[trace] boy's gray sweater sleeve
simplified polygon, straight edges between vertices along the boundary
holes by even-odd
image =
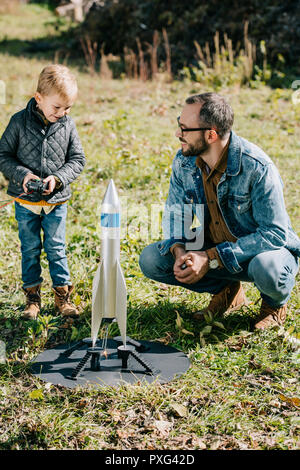
[[[64,165],[58,170],[53,173],[53,175],[59,178],[63,185],[63,187],[71,183],[79,176],[83,169],[85,165],[85,155],[76,128],[75,124],[71,119],[71,129],[68,150],[66,157],[66,161]]]
[[[19,139],[18,125],[16,120],[13,115],[11,119],[0,140],[0,170],[4,175],[8,179],[14,183],[22,185],[25,176],[30,170],[22,165],[17,156],[17,151]]]

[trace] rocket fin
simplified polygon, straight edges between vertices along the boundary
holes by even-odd
[[[103,314],[103,296],[105,291],[104,278],[104,264],[103,259],[97,269],[95,276],[93,280],[92,293],[92,315],[91,330],[91,334],[93,346],[95,345],[100,327]]]
[[[116,267],[116,308],[115,313],[116,311],[116,317],[124,345],[126,344],[126,336],[127,314],[127,292],[125,280],[119,260],[117,260]]]

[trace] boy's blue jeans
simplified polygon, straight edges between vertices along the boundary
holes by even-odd
[[[23,288],[33,287],[39,284],[43,281],[41,274],[40,256],[43,245],[49,264],[49,269],[53,287],[71,285],[70,279],[70,275],[67,262],[65,246],[65,232],[67,209],[67,203],[58,205],[47,215],[43,210],[40,216],[36,214],[15,202],[15,216],[18,223],[19,235],[21,244],[22,264],[22,274]],[[43,242],[41,235],[43,230]]]
[[[298,263],[297,259],[287,248],[259,253],[248,262],[242,264],[243,271],[236,274],[232,274],[226,269],[209,270],[204,277],[194,284],[185,284],[178,282],[175,278],[173,273],[174,257],[170,252],[166,255],[161,255],[159,248],[161,242],[156,242],[146,247],[141,254],[139,262],[141,269],[145,276],[154,280],[168,284],[184,287],[195,292],[204,293],[217,294],[227,285],[233,281],[238,281],[253,282],[261,294],[261,296],[271,307],[276,308],[284,305],[290,297],[292,289],[295,283],[295,279],[298,269]],[[209,247],[204,246],[203,251]]]

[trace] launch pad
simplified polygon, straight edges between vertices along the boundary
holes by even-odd
[[[78,386],[85,387],[90,386],[98,388],[109,386],[119,386],[125,383],[133,384],[138,382],[151,383],[155,381],[162,383],[166,383],[179,377],[186,372],[190,365],[189,359],[184,353],[174,348],[158,342],[144,341],[134,341],[127,337],[126,346],[123,345],[121,336],[112,339],[108,339],[105,351],[100,345],[100,340],[96,343],[95,348],[91,347],[91,340],[87,338],[76,343],[59,345],[52,349],[45,350],[35,358],[31,371],[35,376],[46,382],[71,388]]]

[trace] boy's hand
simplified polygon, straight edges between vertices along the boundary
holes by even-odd
[[[42,181],[45,183],[48,183],[48,189],[46,189],[43,193],[43,195],[47,195],[51,194],[54,190],[56,185],[56,181],[54,176],[52,175],[50,175]]]
[[[23,189],[26,194],[28,193],[28,188],[26,186],[29,181],[33,179],[37,179],[40,180],[40,178],[36,175],[33,174],[29,172],[30,173],[27,173],[23,181]]]

